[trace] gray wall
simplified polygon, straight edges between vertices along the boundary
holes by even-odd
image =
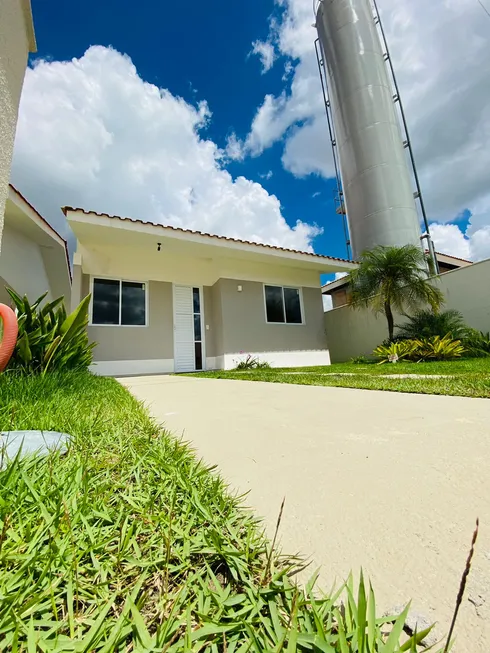
[[[242,281],[227,279],[221,279],[212,287],[217,289],[221,304],[221,312],[216,301],[214,314],[215,326],[219,321],[220,311],[222,319],[222,350],[217,353],[264,352],[310,350],[326,349],[326,341],[322,300],[320,288],[302,288],[305,323],[301,325],[281,324],[268,324],[266,321],[263,284],[258,282]],[[239,284],[243,287],[241,293],[236,289]]]
[[[10,285],[1,276],[0,278],[0,303],[3,303],[9,306],[12,304],[12,300],[11,300],[10,296],[6,290],[6,287]]]
[[[214,304],[213,287],[209,286],[203,286],[204,324],[205,351],[206,357],[214,357],[218,354],[216,342],[217,331],[214,324]]]
[[[147,327],[114,326],[88,326],[88,333],[90,341],[99,343],[94,351],[94,361],[173,359],[173,318],[172,283],[150,281],[148,289],[148,302],[149,318]],[[89,278],[86,274],[82,277],[82,297],[89,293]]]
[[[369,311],[364,310],[358,311],[347,305],[328,311],[324,314],[328,345],[332,362],[345,362],[358,355],[370,355],[375,347],[388,337],[386,321],[384,316],[375,316]],[[486,332],[490,331],[490,259],[440,275],[438,284],[447,299],[443,309],[455,309],[461,312],[467,324],[471,327]],[[394,318],[397,324],[403,323],[404,318],[398,315]]]
[[[0,7],[0,248],[2,241],[2,234],[5,208],[8,195],[8,188],[20,97],[26,68],[29,46],[26,28],[26,14],[23,8],[23,3],[18,0],[0,0]]]
[[[30,301],[33,302],[44,293],[48,291],[47,299],[54,299],[51,295],[51,285],[47,273],[45,263],[40,245],[20,231],[12,227],[9,220],[3,231],[3,247],[0,258],[0,274],[19,295],[27,295]]]

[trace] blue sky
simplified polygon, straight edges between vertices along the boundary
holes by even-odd
[[[299,249],[312,248],[319,253],[342,257],[346,254],[341,218],[334,213],[331,151],[313,44],[315,37],[311,0],[250,0],[246,4],[211,0],[205,3],[135,2],[32,0],[38,51],[27,70],[20,107],[11,180],[55,227],[69,236],[60,207],[65,204]],[[490,45],[488,17],[474,0],[433,0],[378,0],[404,104],[433,236],[437,250],[475,260],[490,256],[490,144]],[[263,58],[251,53],[254,42],[269,58],[266,72]]]
[[[129,55],[143,79],[182,97],[189,103],[206,100],[213,115],[205,135],[224,148],[231,131],[242,137],[246,136],[258,107],[267,93],[280,94],[284,86],[282,65],[277,65],[262,75],[259,57],[250,54],[253,41],[267,39],[271,15],[280,19],[283,10],[271,0],[248,0],[245,12],[242,4],[220,0],[172,3],[143,1],[136,3],[125,0],[116,3],[91,0],[76,4],[65,0],[32,0],[38,49],[37,57],[60,61],[82,56],[88,47],[95,44],[109,46]],[[278,142],[257,157],[248,157],[242,162],[230,162],[227,168],[233,176],[242,175],[258,182],[280,200],[283,215],[292,226],[298,219],[321,226],[325,233],[315,238],[313,245],[317,252],[345,258],[346,252],[341,220],[334,212],[332,181],[312,174],[300,179],[284,169],[281,160],[283,145]]]

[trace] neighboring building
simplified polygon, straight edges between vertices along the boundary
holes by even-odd
[[[322,286],[322,294],[332,298],[332,308],[336,308],[347,304],[349,300],[349,291],[348,284],[345,278],[339,278]],[[436,252],[436,257],[438,262],[440,274],[471,265],[473,262],[448,255]]]
[[[27,296],[32,303],[48,290],[48,299],[53,299],[62,295],[66,297],[68,307],[70,298],[70,268],[66,241],[60,236],[14,187],[10,185],[6,203],[3,236],[3,245],[0,255],[0,303],[10,303],[10,298],[4,287],[9,286],[19,294]]]
[[[30,0],[0,0],[0,250],[1,248],[4,212],[9,190],[10,173],[20,97],[28,58],[28,53],[37,51],[30,4]]]
[[[330,272],[349,271],[354,265],[347,261],[224,237],[65,207],[64,212],[78,240],[73,269],[72,305],[77,304],[86,293],[91,293],[89,337],[99,345],[94,349],[95,372],[107,375],[123,375],[190,371],[204,369],[230,369],[249,353],[275,366],[317,365],[329,363],[319,275]]]

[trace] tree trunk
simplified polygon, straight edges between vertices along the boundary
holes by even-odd
[[[392,311],[390,303],[387,300],[384,305],[384,308],[386,317],[388,324],[389,337],[389,341],[392,342],[394,337],[394,320]]]

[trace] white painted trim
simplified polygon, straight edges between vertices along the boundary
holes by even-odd
[[[246,359],[248,355],[258,358],[261,361],[268,362],[273,367],[294,367],[321,366],[330,365],[330,356],[328,350],[296,350],[294,351],[262,352],[252,352],[229,354],[224,354],[222,366],[215,368],[229,370],[235,368],[238,362]]]
[[[224,369],[224,357],[225,356],[221,355],[220,356],[212,357],[207,357],[206,360],[206,369],[209,370],[217,370]]]
[[[264,304],[265,320],[266,324],[271,325],[280,326],[280,325],[297,327],[299,326],[303,326],[306,324],[305,317],[302,288],[297,286],[291,285],[281,285],[263,282],[263,296]],[[267,286],[281,288],[283,301],[284,322],[269,322],[267,318],[267,311],[265,287]],[[300,301],[301,323],[288,323],[286,320],[286,313],[284,295],[284,290],[285,288],[294,290],[298,290],[299,294]]]
[[[119,278],[97,274],[95,275],[90,275],[89,284],[89,291],[91,296],[88,313],[89,321],[88,326],[101,327],[136,328],[145,328],[149,326],[149,281],[143,280],[136,281],[131,279]],[[119,306],[119,324],[101,324],[93,323],[93,308],[94,292],[93,288],[94,284],[94,279],[103,279],[113,281],[118,281],[120,285]],[[145,287],[145,325],[125,325],[121,324],[122,299],[122,282],[135,283],[143,283]]]
[[[149,360],[132,360],[110,361],[100,361],[92,363],[90,370],[94,373],[101,376],[129,376],[151,374],[165,374],[174,372],[174,359],[151,359]]]

